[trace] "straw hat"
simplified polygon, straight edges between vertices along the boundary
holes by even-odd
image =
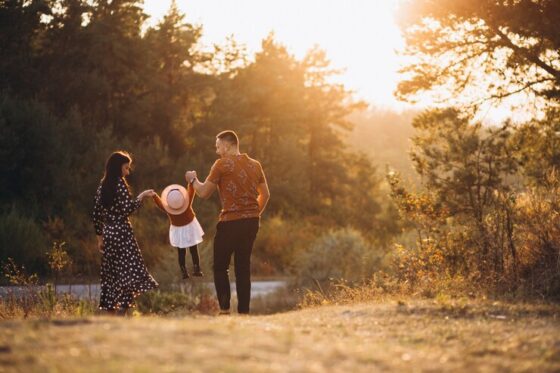
[[[184,186],[177,184],[173,184],[166,187],[162,192],[161,197],[161,201],[164,208],[169,214],[176,215],[180,214],[186,211],[188,207],[189,196],[188,192]]]

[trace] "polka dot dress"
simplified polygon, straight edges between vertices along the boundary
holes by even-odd
[[[109,310],[134,307],[134,296],[155,288],[159,285],[148,272],[144,262],[130,222],[128,216],[140,207],[141,201],[137,199],[132,199],[123,180],[119,180],[115,199],[111,207],[107,208],[101,204],[101,185],[98,189],[95,198],[93,218],[96,234],[103,236],[104,251],[101,264],[101,291],[99,308]]]

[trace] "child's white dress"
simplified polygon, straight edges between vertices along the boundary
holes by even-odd
[[[169,238],[171,246],[179,248],[186,248],[202,243],[203,239],[204,231],[195,216],[192,221],[186,225],[182,226],[175,226],[170,224],[169,234]]]

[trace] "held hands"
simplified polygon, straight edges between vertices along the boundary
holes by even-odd
[[[157,194],[155,192],[153,189],[149,189],[140,193],[137,198],[141,200],[142,200],[146,197],[151,197]]]
[[[197,179],[197,175],[196,171],[187,171],[185,174],[185,178],[187,182],[187,183],[191,184],[193,181]]]

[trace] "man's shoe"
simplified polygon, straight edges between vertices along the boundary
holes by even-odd
[[[193,276],[198,277],[203,277],[203,273],[202,273],[199,265],[194,265],[193,270]]]
[[[220,310],[219,313],[219,315],[230,315],[230,310]]]

